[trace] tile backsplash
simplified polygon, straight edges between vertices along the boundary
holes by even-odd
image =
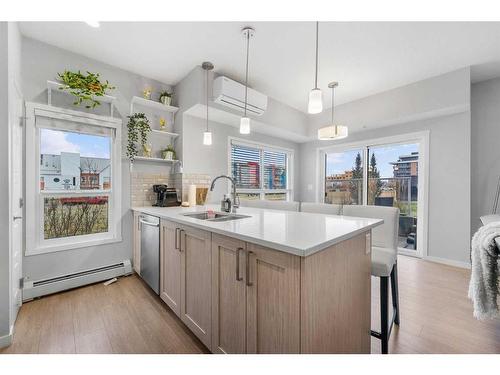
[[[206,174],[189,174],[185,173],[181,174],[157,173],[133,172],[131,174],[131,204],[133,207],[150,206],[156,201],[156,195],[151,188],[155,184],[166,184],[170,187],[175,187],[182,196],[182,201],[188,201],[188,188],[192,183],[198,187],[209,187],[211,182],[211,177]]]
[[[131,174],[131,203],[132,207],[143,206],[151,206],[156,200],[156,195],[151,188],[155,184],[164,184],[171,185],[171,175],[167,173],[155,173],[133,172]]]
[[[211,183],[211,179],[210,175],[204,174],[191,174],[184,173],[182,176],[182,201],[188,201],[188,195],[189,185],[193,184],[199,187],[205,187],[209,188]]]

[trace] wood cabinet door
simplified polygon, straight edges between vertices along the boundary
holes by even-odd
[[[299,353],[300,349],[300,257],[251,244],[247,244],[246,262],[247,288],[247,353]]]
[[[161,220],[160,245],[160,297],[180,318],[181,312],[181,258],[179,226],[169,221]]]
[[[140,251],[141,237],[140,217],[142,215],[138,212],[134,211],[133,214],[133,268],[136,273],[140,275],[140,261],[141,255]]]
[[[212,290],[211,285],[212,281],[211,246],[211,233],[206,231],[184,226],[182,226],[180,232],[181,262],[181,319],[204,344],[210,349],[211,347],[211,306]]]
[[[213,233],[212,241],[212,352],[217,353],[240,354],[246,353],[246,289],[244,277],[245,268],[244,263],[246,244],[242,241],[219,235]]]

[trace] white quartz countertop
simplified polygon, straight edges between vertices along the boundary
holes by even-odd
[[[235,238],[252,243],[300,256],[307,256],[340,242],[344,241],[383,223],[383,219],[362,218],[311,213],[242,207],[237,209],[238,214],[247,215],[251,217],[230,221],[220,222],[206,221],[189,217],[182,215],[191,212],[201,212],[210,209],[219,212],[221,206],[213,205],[191,207],[133,207],[132,210],[166,219],[182,224]]]

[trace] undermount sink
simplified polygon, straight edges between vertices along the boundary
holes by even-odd
[[[207,211],[203,212],[186,213],[182,215],[185,216],[201,220],[216,222],[220,222],[227,221],[237,220],[250,217],[251,216],[229,213],[216,212],[210,214]]]

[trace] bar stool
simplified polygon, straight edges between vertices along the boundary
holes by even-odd
[[[383,219],[384,223],[372,230],[372,247],[371,270],[372,275],[380,278],[380,304],[381,326],[380,332],[372,330],[371,335],[381,340],[382,354],[388,354],[388,343],[393,326],[393,324],[400,325],[399,297],[398,287],[397,264],[398,233],[399,225],[399,209],[394,207],[368,206],[347,205],[343,207],[343,215],[348,216]],[[389,280],[391,285],[392,296],[393,314],[389,324]]]

